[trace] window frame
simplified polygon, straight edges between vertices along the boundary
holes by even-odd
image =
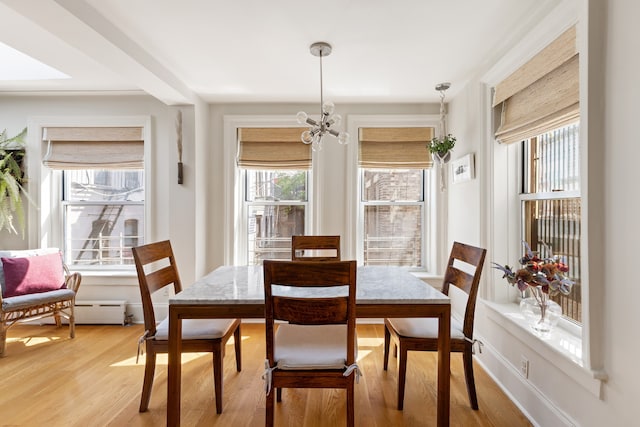
[[[365,200],[363,195],[364,191],[364,178],[365,170],[376,170],[368,168],[359,168],[359,179],[358,183],[359,189],[359,214],[362,218],[362,222],[359,226],[358,235],[362,240],[358,241],[362,248],[362,252],[357,253],[362,257],[362,264],[365,265],[364,252],[364,241],[365,217],[364,212],[368,206],[417,206],[421,208],[421,216],[420,220],[422,237],[421,242],[421,248],[420,266],[404,267],[411,271],[426,271],[430,268],[427,262],[427,252],[426,248],[428,235],[425,231],[427,230],[427,194],[431,193],[427,190],[431,187],[430,182],[432,174],[426,169],[422,169],[422,184],[420,200],[414,201],[373,200]]]
[[[410,268],[414,273],[435,276],[442,274],[442,266],[446,261],[447,242],[446,223],[446,194],[436,190],[436,175],[437,165],[425,172],[423,196],[425,206],[423,210],[423,268]],[[358,165],[359,147],[359,142],[356,137],[348,146],[347,159],[347,206],[346,237],[344,245],[345,252],[356,259],[361,266],[364,262],[364,246],[363,242],[364,224],[363,209],[361,209],[362,173]],[[359,128],[366,127],[435,127],[435,134],[440,134],[440,115],[351,115],[346,119],[349,135],[358,135]],[[427,195],[431,195],[432,199],[427,201]]]
[[[538,135],[518,143],[518,154],[521,159],[521,166],[519,170],[519,189],[518,200],[520,207],[519,223],[520,233],[520,241],[528,241],[526,235],[527,224],[526,211],[526,203],[530,201],[551,201],[575,199],[579,199],[582,205],[581,186],[581,176],[580,153],[578,153],[578,190],[571,190],[536,192],[533,191],[532,173],[533,161],[532,154],[533,144],[539,144]],[[562,325],[565,329],[576,331],[582,327],[582,322],[574,319],[568,316],[564,311],[561,317],[562,321]],[[551,132],[571,126],[577,126],[578,140],[578,149],[580,149],[580,122],[567,124],[547,132]]]
[[[68,189],[67,176],[64,174],[70,170],[61,170],[61,198],[60,203],[62,222],[61,220],[62,236],[62,244],[60,247],[63,252],[64,259],[67,260],[68,250],[70,250],[69,243],[66,238],[68,225],[67,220],[68,212],[68,208],[73,207],[100,206],[141,206],[144,212],[146,200],[136,201],[114,200],[115,201],[103,200],[93,200],[89,201],[69,200],[67,193]],[[67,265],[71,268],[92,271],[128,269],[129,264],[134,265],[133,258],[131,254],[130,262],[125,264],[115,264],[79,265],[66,261]],[[145,230],[143,227],[142,234],[142,241],[138,241],[138,244],[143,244],[146,240]],[[118,169],[118,171],[132,171],[132,169]],[[147,193],[145,188],[144,192],[144,198],[146,198]],[[143,179],[143,187],[146,180]],[[142,169],[143,175],[144,178],[144,169]],[[144,223],[147,218],[143,218]]]
[[[28,239],[30,247],[56,247],[63,250],[64,246],[63,218],[64,212],[62,202],[63,182],[62,171],[48,168],[42,165],[42,160],[47,150],[47,142],[42,140],[43,129],[47,127],[142,127],[144,144],[144,186],[145,190],[144,203],[144,235],[146,240],[153,240],[149,230],[156,229],[154,216],[150,215],[150,208],[154,202],[153,196],[155,187],[151,178],[153,167],[148,159],[152,159],[151,124],[151,117],[146,115],[133,115],[131,116],[35,116],[30,119],[28,125],[28,145],[30,152],[28,167],[30,182],[36,183],[37,188],[30,187],[29,191],[37,205],[29,204]],[[69,266],[70,270],[83,272],[118,271],[128,274],[135,274],[135,265],[104,266],[97,268],[87,268],[83,266]]]
[[[240,253],[236,259],[238,265],[248,265],[249,261],[248,232],[248,217],[249,211],[252,206],[305,206],[305,234],[310,227],[310,200],[313,194],[311,182],[312,170],[306,170],[307,180],[307,201],[301,201],[286,200],[281,202],[270,200],[258,200],[249,201],[247,195],[248,187],[247,176],[247,172],[254,169],[239,168],[242,181],[242,208],[240,214],[243,220],[239,222],[238,236],[244,236],[243,242],[238,242],[240,246],[245,245],[244,257]],[[258,169],[261,171],[269,170],[271,169]]]

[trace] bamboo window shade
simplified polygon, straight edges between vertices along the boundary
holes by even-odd
[[[418,169],[431,168],[433,164],[427,145],[434,138],[434,127],[399,127],[387,128],[377,127],[375,128],[359,128],[359,167],[363,168],[392,169]]]
[[[44,166],[55,169],[144,169],[144,132],[142,127],[45,127],[43,131],[43,140],[48,142],[48,149],[43,161]]]
[[[518,142],[579,120],[579,57],[576,46],[576,29],[574,25],[495,87],[493,107],[500,113],[500,124],[495,134],[496,139],[503,143]]]
[[[291,128],[238,128],[238,146],[237,165],[242,168],[253,169],[311,169],[312,163],[312,157],[311,146],[303,143],[300,138],[304,128],[295,127]]]

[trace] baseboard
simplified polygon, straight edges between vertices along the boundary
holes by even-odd
[[[476,355],[475,360],[528,419],[535,427],[552,426],[562,426],[573,427],[578,424],[569,417],[537,388],[521,375],[519,370],[486,341],[482,337],[475,334],[478,340],[483,341],[482,354]]]

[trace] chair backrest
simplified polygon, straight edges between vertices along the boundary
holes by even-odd
[[[267,345],[267,358],[272,367],[274,363],[274,324],[276,320],[285,321],[293,324],[310,325],[347,324],[347,366],[355,363],[355,306],[357,261],[329,261],[321,263],[313,261],[285,261],[265,260],[263,264],[264,274],[266,339]]]
[[[304,260],[305,261],[340,261],[340,236],[328,236],[322,235],[308,236],[292,235],[291,254],[291,259],[294,261]],[[305,257],[305,251],[308,251],[307,254]]]
[[[472,339],[475,308],[479,285],[484,262],[486,254],[486,249],[479,248],[454,241],[448,262],[444,278],[443,287],[443,293],[450,296],[450,286],[452,285],[463,291],[468,295],[464,311],[463,328],[464,335]]]
[[[168,240],[159,242],[152,243],[132,248],[133,255],[136,267],[141,295],[144,316],[145,328],[152,337],[156,331],[156,321],[151,294],[169,285],[173,284],[174,293],[181,292],[182,287],[175,259],[170,242]]]

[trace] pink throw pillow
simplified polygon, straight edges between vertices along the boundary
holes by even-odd
[[[50,254],[30,257],[1,258],[5,279],[5,287],[4,298],[43,292],[60,289],[66,287],[64,279],[64,274],[61,253],[54,253]]]

